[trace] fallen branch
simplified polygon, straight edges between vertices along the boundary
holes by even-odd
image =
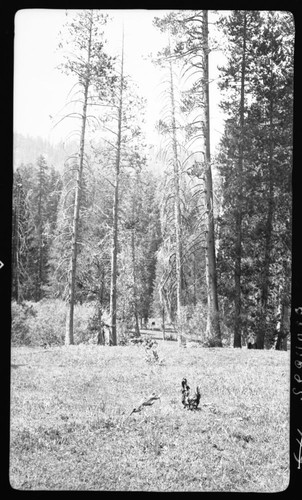
[[[156,400],[160,399],[161,395],[162,394],[156,395],[154,391],[147,399],[143,400],[142,401],[139,405],[132,410],[128,416],[129,418],[131,414],[139,412],[145,407],[148,406],[152,406]]]

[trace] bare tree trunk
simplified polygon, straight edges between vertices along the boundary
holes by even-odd
[[[208,305],[210,321],[209,325],[210,329],[211,342],[220,347],[222,346],[219,316],[217,285],[216,259],[215,252],[213,200],[213,190],[210,151],[210,130],[209,107],[209,91],[208,48],[208,13],[205,9],[203,12],[203,48],[204,54],[203,77],[204,114],[204,124],[203,131],[205,151],[205,202],[207,213],[206,255],[206,266],[208,293]]]
[[[256,341],[257,349],[264,349],[265,331],[265,325],[267,313],[269,288],[269,281],[271,257],[272,237],[273,222],[274,202],[273,198],[274,196],[273,167],[273,113],[274,109],[273,102],[271,98],[269,112],[269,150],[268,167],[269,183],[268,190],[269,194],[267,216],[266,220],[265,241],[265,250],[263,270],[261,282],[260,313],[260,322],[257,330]]]
[[[42,296],[42,290],[43,270],[43,243],[42,228],[40,225],[39,232],[40,232],[39,239],[39,264],[38,283],[37,301],[41,300]]]
[[[162,307],[162,321],[161,325],[162,331],[163,340],[165,340],[166,339],[165,334],[165,309],[166,308]]]
[[[207,303],[207,309],[206,330],[206,337],[209,338],[211,337],[211,302],[210,283],[209,270],[208,253],[208,249],[206,245],[205,252],[205,271],[206,283]],[[207,236],[208,232],[206,232],[206,242],[207,240]]]
[[[74,205],[74,209],[72,229],[72,245],[69,275],[69,280],[67,306],[65,341],[65,345],[72,345],[74,342],[73,328],[75,295],[76,276],[77,256],[77,245],[79,221],[80,201],[82,182],[82,176],[84,160],[85,137],[87,114],[87,105],[89,85],[90,84],[89,71],[88,67],[90,60],[91,49],[92,29],[93,19],[91,15],[89,39],[87,50],[87,73],[84,86],[81,133],[80,140],[79,162],[77,170]]]
[[[263,270],[261,291],[260,312],[260,319],[259,326],[257,331],[256,340],[257,349],[264,349],[265,332],[266,330],[265,325],[267,313],[268,301],[269,282],[270,262],[271,243],[272,231],[273,205],[272,196],[273,196],[272,181],[270,178],[269,198],[268,211],[266,225],[265,250],[265,254]]]
[[[283,294],[281,301],[281,315],[279,327],[277,331],[277,337],[275,349],[278,350],[287,350],[287,338],[289,333],[290,315],[290,309],[288,301],[288,295]]]
[[[140,335],[139,318],[138,312],[137,295],[136,272],[136,264],[135,243],[135,225],[132,229],[131,236],[132,259],[133,277],[133,288],[134,306],[135,328],[135,336],[139,337]]]
[[[97,338],[97,342],[100,346],[105,344],[105,333],[102,316],[103,312],[103,303],[104,281],[104,268],[102,268],[101,282],[100,287],[98,292],[97,309],[97,325],[98,331]]]
[[[41,298],[41,288],[43,276],[43,232],[42,209],[42,167],[40,164],[40,173],[39,188],[38,211],[38,240],[39,250],[38,277],[36,291],[36,299],[38,302]]]
[[[111,257],[111,273],[110,296],[110,315],[111,337],[110,341],[113,345],[117,345],[117,340],[116,321],[117,315],[116,311],[117,299],[117,292],[116,288],[117,280],[117,259],[118,229],[118,212],[119,190],[119,173],[116,166],[115,194],[114,192],[113,222],[113,229]]]
[[[121,150],[122,126],[123,96],[123,92],[124,68],[123,70],[124,62],[124,32],[122,38],[122,54],[121,65],[120,88],[118,116],[117,147],[115,169],[115,184],[114,195],[113,218],[112,250],[111,265],[111,274],[110,297],[110,308],[111,338],[110,340],[112,345],[117,345],[117,324],[116,326],[117,318],[117,262],[118,240],[118,219],[119,197],[119,180],[120,172]]]
[[[193,258],[193,303],[194,307],[196,306],[197,302],[197,287],[196,283],[197,281],[196,256],[194,251]]]
[[[173,319],[172,314],[171,305],[167,297],[167,295],[166,291],[162,285],[160,288],[159,286],[160,301],[164,310],[166,310],[168,316],[168,320],[170,324],[173,323]]]
[[[13,258],[13,268],[12,270],[14,274],[15,280],[15,291],[17,304],[20,304],[22,302],[21,297],[20,274],[20,230],[21,232],[20,223],[20,198],[21,190],[18,182],[17,184],[17,197],[15,210],[14,223],[13,228],[14,226],[14,233],[15,239],[14,237],[13,253],[14,251]]]
[[[236,236],[235,247],[235,295],[234,299],[235,305],[234,330],[234,348],[238,347],[241,348],[242,343],[241,334],[241,270],[242,248],[242,194],[243,188],[242,184],[243,176],[244,150],[244,124],[245,126],[244,113],[245,85],[246,59],[246,11],[244,14],[243,37],[243,42],[241,68],[241,86],[240,109],[240,129],[239,150],[239,154],[237,170],[237,203],[235,219]]]
[[[182,256],[181,233],[181,222],[180,199],[180,180],[179,163],[176,130],[175,105],[174,87],[172,65],[171,59],[169,60],[170,80],[171,116],[172,138],[173,157],[174,175],[174,220],[175,242],[176,273],[176,304],[178,328],[178,338],[179,346],[182,342],[182,307],[183,303],[182,290],[182,271],[181,260]]]

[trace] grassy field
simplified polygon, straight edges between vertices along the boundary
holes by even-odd
[[[160,342],[159,349],[163,364],[147,364],[143,347],[131,346],[123,347],[77,346],[44,349],[19,347],[12,349],[11,392],[10,478],[12,488],[24,490],[214,491],[276,492],[286,489],[289,479],[289,352],[224,349],[195,348],[179,349],[175,342]],[[192,387],[200,385],[202,395],[199,412],[182,409],[180,387],[184,376]],[[129,416],[131,410],[155,390],[162,397],[151,406]]]

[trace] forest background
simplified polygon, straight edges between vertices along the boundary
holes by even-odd
[[[13,343],[30,345],[90,342],[127,343],[132,335],[139,336],[141,328],[152,321],[165,332],[167,324],[172,325],[180,344],[194,337],[207,346],[232,345],[239,347],[250,339],[259,348],[274,346],[278,349],[287,349],[290,322],[292,194],[293,76],[294,25],[291,13],[272,11],[238,11],[212,12],[202,11],[169,11],[154,17],[154,27],[162,34],[161,45],[152,57],[161,79],[160,109],[155,110],[155,131],[146,130],[144,119],[151,124],[143,92],[126,73],[127,45],[122,43],[122,29],[119,34],[119,52],[107,46],[102,31],[108,36],[111,21],[100,11],[83,11],[74,18],[70,10],[60,43],[61,70],[69,75],[71,92],[64,103],[64,109],[52,119],[59,131],[62,122],[72,124],[64,133],[64,141],[53,143],[16,134],[14,141],[13,238],[12,255]],[[221,137],[211,155],[210,146],[214,128],[211,119],[211,85],[216,85],[223,117]],[[208,73],[209,53],[223,52],[222,66],[218,66],[215,84]],[[77,116],[78,127],[72,117]]]

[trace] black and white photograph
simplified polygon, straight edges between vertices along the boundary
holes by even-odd
[[[20,9],[14,15],[13,118],[13,176],[12,187],[9,483],[12,489],[26,491],[185,492],[283,493],[289,486],[291,467],[302,468],[302,426],[293,429],[295,448],[290,454],[290,395],[302,401],[302,332],[295,338],[291,335],[292,311],[293,142],[295,22],[293,12],[282,10],[51,9]],[[295,343],[295,388],[290,387],[291,355]],[[302,325],[302,304],[295,309],[296,325]]]

